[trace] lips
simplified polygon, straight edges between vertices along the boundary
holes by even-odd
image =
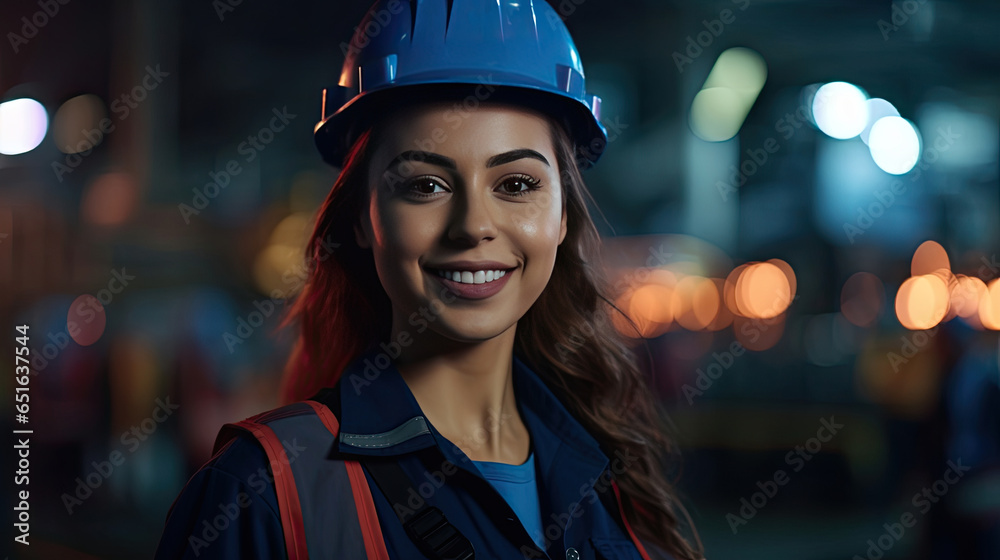
[[[488,298],[499,292],[507,283],[516,267],[496,270],[492,269],[485,270],[479,269],[475,271],[469,270],[442,270],[426,267],[429,273],[449,291],[460,298],[476,300]],[[492,277],[491,281],[486,279]],[[455,280],[456,276],[460,280]]]

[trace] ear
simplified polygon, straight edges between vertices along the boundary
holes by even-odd
[[[561,221],[559,241],[558,244],[562,243],[566,235],[567,231],[567,214],[565,204],[563,207]]]

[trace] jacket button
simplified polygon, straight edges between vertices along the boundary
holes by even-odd
[[[579,560],[580,556],[578,552],[575,548],[571,547],[566,550],[566,560]]]

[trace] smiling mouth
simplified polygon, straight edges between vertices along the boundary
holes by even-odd
[[[472,285],[489,283],[501,279],[517,267],[506,269],[469,271],[465,270],[461,271],[453,271],[429,268],[427,270],[442,278],[463,284],[468,284]]]

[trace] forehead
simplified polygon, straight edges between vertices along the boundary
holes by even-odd
[[[494,103],[484,103],[471,108],[455,103],[427,103],[401,109],[388,116],[382,127],[380,142],[373,163],[392,157],[401,151],[414,149],[437,153],[458,159],[466,158],[485,161],[490,156],[517,148],[530,148],[545,154],[554,153],[548,119],[537,111],[513,105]]]

